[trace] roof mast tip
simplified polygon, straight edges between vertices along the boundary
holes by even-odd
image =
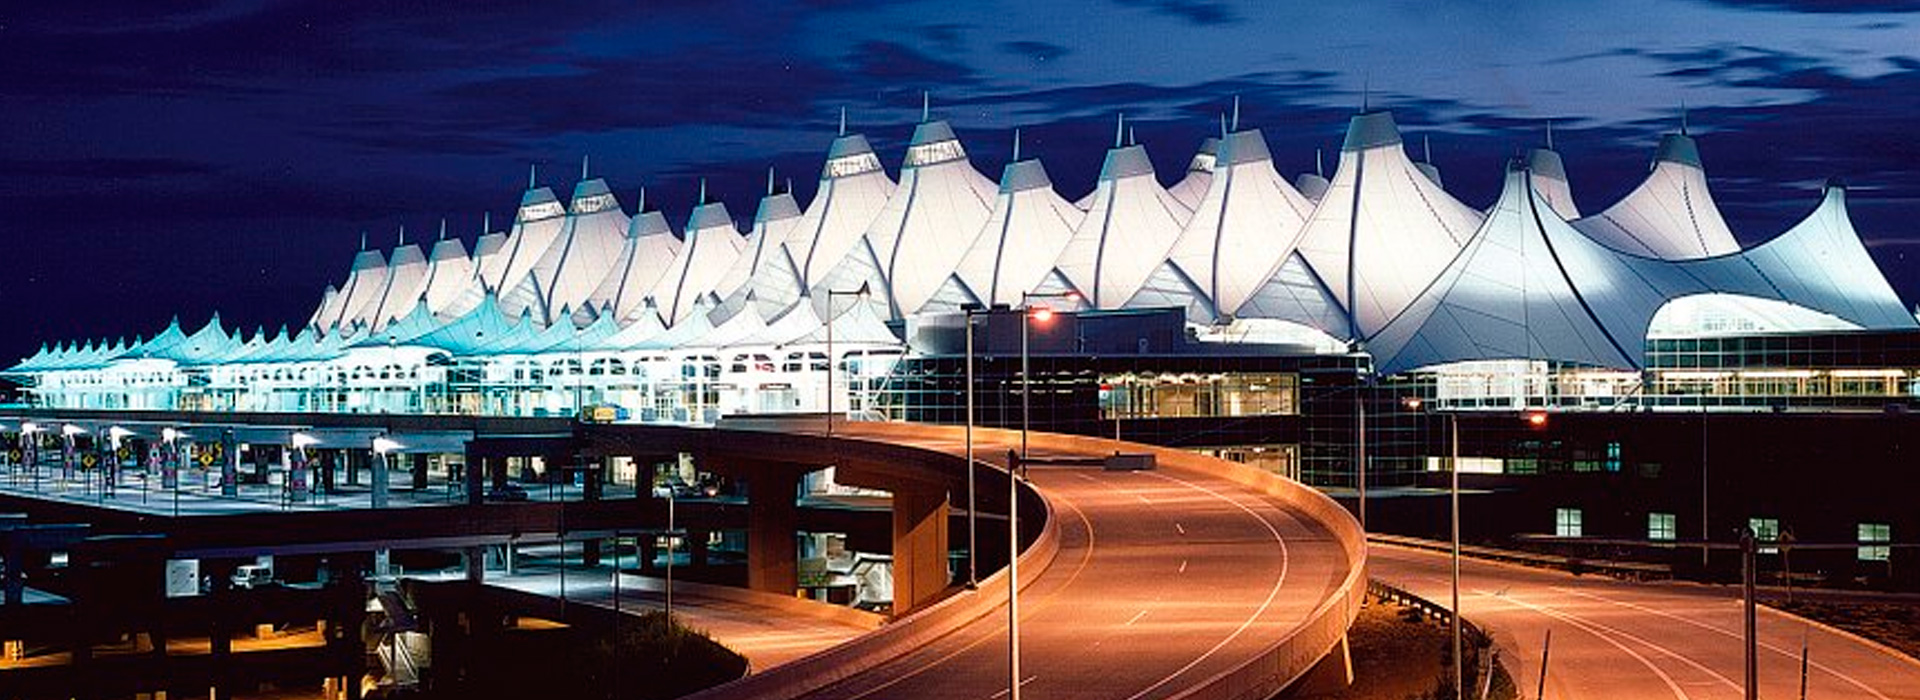
[[[1021,130],[1017,126],[1014,130],[1013,135],[1012,162],[1018,162],[1020,159],[1020,142]]]

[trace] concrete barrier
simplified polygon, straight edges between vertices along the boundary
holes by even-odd
[[[776,611],[792,617],[803,617],[856,627],[878,629],[886,623],[887,616],[851,607],[739,587],[678,580],[673,583],[675,591],[707,600],[735,602]],[[624,589],[633,591],[662,592],[666,589],[664,578],[622,573],[622,585]]]
[[[907,653],[1003,607],[1007,600],[1007,573],[1004,568],[981,581],[977,589],[957,591],[933,605],[896,620],[843,644],[686,697],[690,700],[767,700],[799,697],[860,674]],[[1060,548],[1059,527],[1048,503],[1030,485],[1022,484],[1022,512],[1044,517],[1044,526],[1035,539],[1019,556],[1021,589],[1028,587],[1051,565]],[[861,440],[848,434],[841,439]]]

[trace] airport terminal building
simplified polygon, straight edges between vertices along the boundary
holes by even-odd
[[[56,343],[4,370],[38,405],[52,408],[580,416],[584,419],[703,423],[731,414],[847,412],[861,418],[964,422],[970,395],[978,422],[1108,435],[1206,450],[1336,489],[1359,486],[1361,463],[1376,485],[1416,486],[1448,450],[1446,421],[1470,425],[1461,469],[1490,477],[1567,472],[1634,473],[1644,449],[1629,438],[1543,438],[1566,425],[1625,420],[1655,424],[1739,413],[1901,416],[1920,396],[1920,331],[1849,223],[1846,188],[1832,182],[1807,203],[1808,215],[1780,235],[1743,248],[1716,209],[1696,141],[1685,132],[1663,135],[1642,184],[1598,213],[1577,207],[1562,158],[1549,147],[1509,163],[1498,199],[1482,208],[1451,197],[1434,165],[1411,158],[1389,112],[1353,116],[1332,174],[1281,175],[1259,130],[1229,124],[1203,142],[1185,170],[1163,178],[1142,147],[1117,137],[1090,192],[1070,200],[1036,159],[1015,157],[996,182],[978,172],[946,121],[918,123],[896,172],[856,133],[833,138],[811,202],[770,187],[744,231],[725,204],[700,198],[679,230],[641,195],[630,211],[604,181],[585,172],[565,201],[532,177],[509,226],[468,241],[455,234],[360,252],[307,318],[272,331],[174,323],[149,337]],[[1551,414],[1551,426],[1514,427],[1530,412]]]

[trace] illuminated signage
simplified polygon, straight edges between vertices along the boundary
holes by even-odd
[[[907,152],[905,162],[906,166],[913,167],[935,164],[964,158],[966,154],[957,139],[951,139],[936,142],[911,146]]]
[[[841,178],[879,170],[881,165],[877,156],[870,152],[844,156],[827,160],[825,168],[826,176],[830,178]]]
[[[613,208],[615,204],[615,197],[610,193],[577,198],[573,201],[572,208],[575,215],[581,215],[595,213]]]
[[[561,204],[556,201],[550,201],[524,206],[519,210],[518,217],[520,222],[524,223],[562,216],[565,212]]]

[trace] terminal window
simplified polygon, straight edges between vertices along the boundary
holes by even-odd
[[[1676,539],[1677,535],[1676,518],[1675,514],[1654,512],[1648,514],[1648,539],[1658,541],[1671,541]]]
[[[1103,377],[1101,383],[1102,419],[1127,418],[1228,417],[1266,415],[1292,415],[1298,413],[1299,387],[1298,375],[1291,373],[1138,373]]]
[[[1748,524],[1749,529],[1753,532],[1756,541],[1763,544],[1779,542],[1780,528],[1778,519],[1772,518],[1750,518]],[[1777,547],[1762,546],[1757,549],[1759,554],[1775,554],[1779,551]]]
[[[1859,523],[1858,528],[1858,541],[1862,544],[1858,549],[1857,557],[1859,561],[1889,562],[1891,536],[1890,525],[1882,523]]]
[[[1557,508],[1555,512],[1555,535],[1559,537],[1583,537],[1583,515],[1581,509],[1575,508]]]

